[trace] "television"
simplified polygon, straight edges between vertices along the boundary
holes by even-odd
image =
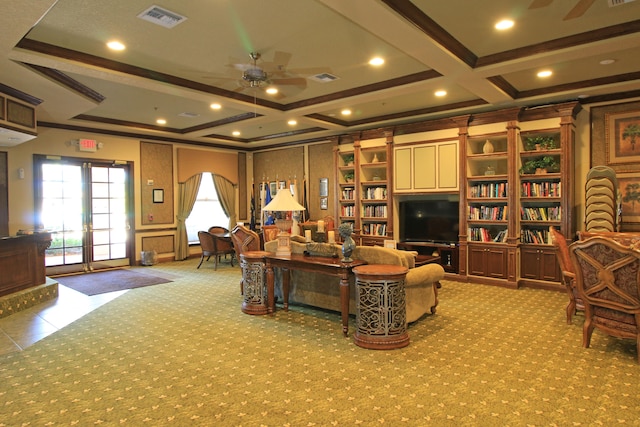
[[[459,199],[446,197],[433,199],[405,200],[399,202],[399,237],[401,242],[423,242],[449,244],[457,243],[459,231]]]

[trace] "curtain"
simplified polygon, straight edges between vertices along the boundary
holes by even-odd
[[[232,231],[236,223],[235,200],[235,187],[233,183],[221,176],[213,174],[213,180],[219,200],[225,213],[229,218],[229,224],[227,228]]]
[[[188,237],[186,227],[186,220],[190,214],[195,203],[202,178],[202,174],[196,174],[191,177],[184,183],[178,183],[178,202],[177,227],[177,245],[175,257],[176,260],[185,260],[189,255],[189,248]]]

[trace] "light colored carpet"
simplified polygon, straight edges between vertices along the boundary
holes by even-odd
[[[239,268],[222,265],[217,269],[196,269],[197,259],[148,267],[150,271],[180,276],[171,283],[134,289],[24,351],[0,357],[0,426],[90,425],[317,426],[363,425],[414,426],[535,426],[640,425],[640,367],[636,362],[635,344],[594,332],[591,349],[582,349],[582,315],[575,316],[573,325],[565,324],[565,294],[531,289],[512,290],[497,287],[443,281],[437,315],[427,316],[410,326],[411,345],[396,351],[363,350],[341,334],[340,314],[296,306],[271,316],[250,316],[240,312]]]

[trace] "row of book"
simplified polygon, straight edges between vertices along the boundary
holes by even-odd
[[[342,199],[345,200],[353,200],[355,197],[355,189],[352,187],[346,187],[342,189]]]
[[[382,236],[386,236],[386,224],[379,223],[375,223],[373,224],[363,224],[362,228],[363,234],[368,235]]]
[[[468,230],[468,240],[472,241],[485,242],[506,242],[507,236],[507,230],[505,229],[501,230],[493,236],[489,229],[482,227],[469,227]]]
[[[369,187],[364,189],[363,194],[363,199],[372,199],[383,200],[387,198],[387,188],[385,187]]]
[[[496,221],[507,220],[508,208],[505,204],[504,206],[468,206],[468,220],[492,220]]]
[[[551,243],[549,239],[549,234],[547,230],[538,230],[522,229],[521,232],[520,240],[522,243],[545,244],[549,244]]]
[[[551,207],[521,207],[521,219],[531,221],[561,221],[561,206],[553,206]]]
[[[521,182],[521,197],[561,197],[561,182]]]
[[[387,218],[387,205],[367,205],[363,207],[363,212],[362,212],[364,217],[381,218]]]
[[[472,198],[506,198],[508,193],[508,183],[504,182],[497,182],[495,183],[485,183],[473,185],[469,190],[470,191],[469,196]]]
[[[341,216],[346,217],[353,217],[355,214],[355,206],[353,205],[345,205],[341,206]]]

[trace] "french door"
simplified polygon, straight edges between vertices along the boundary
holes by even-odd
[[[131,265],[133,235],[130,225],[131,211],[131,181],[130,165],[126,162],[90,161],[83,159],[35,156],[34,179],[36,186],[36,223],[52,233],[52,244],[45,254],[46,275],[51,275],[94,270]]]

